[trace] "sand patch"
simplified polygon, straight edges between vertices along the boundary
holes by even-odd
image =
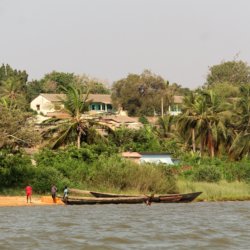
[[[52,205],[61,205],[65,204],[60,200],[62,199],[58,198],[56,199],[56,203],[53,203],[52,197],[50,196],[43,196],[39,197],[37,196],[33,196],[31,200],[33,202],[31,203],[27,203],[26,196],[0,196],[0,207],[3,206],[33,206]]]

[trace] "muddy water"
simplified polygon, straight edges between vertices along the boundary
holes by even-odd
[[[153,204],[150,208],[142,204],[136,205],[111,205],[77,206],[65,206],[55,207],[51,206],[41,207],[0,207],[0,249],[18,249],[22,250],[29,249],[112,249],[204,249],[250,249],[250,202],[218,202],[216,203],[167,204]]]

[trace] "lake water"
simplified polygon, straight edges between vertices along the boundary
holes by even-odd
[[[18,249],[22,250],[29,249],[83,249],[88,250],[98,249],[102,250],[109,249],[189,249],[245,249],[250,249],[250,202],[219,202],[209,203],[206,202],[202,203],[176,204],[152,204],[152,206],[145,206],[144,204],[132,205],[108,205],[62,206],[18,207],[0,207],[0,249],[5,250]]]

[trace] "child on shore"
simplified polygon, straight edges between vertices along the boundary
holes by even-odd
[[[31,203],[32,189],[32,188],[29,184],[28,187],[27,185],[25,189],[26,193],[27,202],[28,204],[28,199],[30,199],[30,203]]]

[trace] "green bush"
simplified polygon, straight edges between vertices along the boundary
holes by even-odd
[[[223,170],[224,170],[224,176],[226,180],[231,182],[234,181],[241,181],[250,182],[250,163],[246,161],[243,161],[239,162],[233,162],[226,164],[226,165]]]
[[[172,173],[166,165],[138,164],[131,161],[124,160],[117,156],[107,158],[102,158],[94,164],[90,170],[90,176],[89,180],[88,185],[96,187],[100,189],[117,189],[122,191],[131,190],[136,190],[139,192],[169,193],[176,192],[176,186],[175,179]]]
[[[65,177],[56,169],[52,167],[40,167],[36,169],[35,174],[35,178],[33,184],[33,188],[36,193],[46,193],[50,192],[50,189],[53,184],[54,184],[57,186],[58,190],[62,192],[63,189],[65,185],[70,186],[70,181]]]
[[[34,176],[34,168],[31,163],[31,161],[29,157],[25,155],[23,155],[19,152],[14,154],[7,151],[0,151],[0,187],[4,188],[9,187],[13,188],[14,187],[21,187],[26,186],[27,182],[31,182]]]
[[[194,169],[193,174],[193,179],[194,181],[205,182],[217,182],[221,180],[222,176],[220,169],[218,169],[218,167],[211,165],[203,165]]]

